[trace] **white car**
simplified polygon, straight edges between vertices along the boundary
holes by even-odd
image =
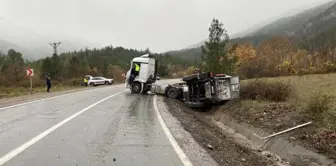
[[[104,77],[93,77],[88,81],[88,85],[92,86],[103,85],[109,85],[113,84],[113,79],[108,79]]]
[[[113,83],[113,79],[106,78],[104,77],[99,77],[105,80],[105,84],[112,85]]]

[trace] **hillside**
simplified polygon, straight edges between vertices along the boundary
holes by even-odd
[[[191,48],[179,50],[172,51],[166,52],[166,55],[170,55],[176,57],[178,57],[184,60],[188,60],[190,62],[197,61],[201,59],[202,55],[202,51],[200,47],[195,47],[197,48]]]
[[[239,37],[231,39],[231,42],[236,43],[249,43],[256,47],[259,44],[263,41],[271,38],[275,36],[290,36],[295,37],[296,41],[303,43],[307,41],[312,41],[316,39],[322,40],[319,35],[323,35],[334,34],[336,26],[336,0],[331,1],[303,11],[288,17],[283,17],[274,21],[269,21],[269,23],[261,27],[261,23],[251,29],[244,32],[240,33],[241,36],[246,35],[245,37]],[[206,40],[200,42],[193,45],[188,46],[187,49],[183,49],[179,51],[170,52],[170,54],[174,56],[178,56],[184,59],[199,60],[202,56],[200,47]],[[250,31],[255,30],[252,32]]]
[[[14,50],[20,51],[25,59],[34,60],[42,58],[47,56],[51,56],[53,51],[51,47],[47,43],[57,41],[63,41],[59,48],[59,53],[83,49],[87,46],[90,47],[99,47],[99,45],[90,42],[84,41],[81,39],[74,39],[67,37],[57,37],[45,36],[10,21],[0,16],[0,51],[7,52],[11,48],[16,49]]]
[[[311,19],[319,15],[327,10],[336,3],[336,1],[330,1],[330,2],[320,5],[304,11],[298,14],[288,17],[281,18],[267,25],[248,35],[249,36],[258,36],[262,35],[277,36],[290,35],[294,33],[300,32],[304,26],[305,25],[310,22]]]
[[[16,50],[20,52],[24,52],[27,57],[30,57],[34,55],[31,50],[28,49],[17,45],[4,40],[1,40],[0,38],[0,52],[5,53],[10,49],[12,49]]]
[[[309,19],[304,25],[304,26],[300,32],[300,35],[305,36],[314,36],[314,34],[318,34],[327,31],[336,27],[336,3],[330,7],[316,16]]]

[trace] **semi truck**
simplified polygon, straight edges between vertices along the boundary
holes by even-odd
[[[174,99],[181,100],[190,107],[195,108],[200,108],[206,105],[219,104],[239,97],[240,87],[240,81],[238,76],[231,76],[224,74],[214,74],[210,72],[200,72],[183,77],[179,83],[169,84],[164,86],[156,84],[155,85],[157,73],[157,61],[155,57],[147,54],[140,57],[134,58],[131,62],[131,66],[130,70],[126,73],[126,79],[125,83],[127,88],[131,88],[130,89],[132,93],[146,93],[150,92],[158,95],[162,95]],[[140,71],[138,75],[134,75],[134,70],[132,74],[133,67],[135,63],[140,64]]]
[[[152,85],[156,82],[157,70],[157,61],[156,57],[150,54],[146,54],[139,57],[132,59],[129,71],[126,74],[126,79],[125,83],[127,88],[130,88],[131,92],[134,93],[146,93],[151,90]],[[135,66],[136,64],[140,66],[140,71],[138,72],[134,71]]]

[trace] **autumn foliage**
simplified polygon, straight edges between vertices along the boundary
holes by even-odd
[[[260,77],[271,77],[292,75],[296,75],[335,72],[336,70],[336,52],[335,48],[331,47],[319,47],[315,45],[316,49],[309,51],[301,47],[298,47],[296,43],[289,38],[283,37],[276,37],[264,41],[255,47],[249,44],[239,44],[235,51],[235,55],[238,60],[236,64],[236,71],[239,75],[247,78]]]

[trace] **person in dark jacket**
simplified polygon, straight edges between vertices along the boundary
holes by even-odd
[[[45,76],[47,88],[47,92],[50,92],[51,85],[51,81],[50,78],[51,80],[50,76],[47,75]]]

